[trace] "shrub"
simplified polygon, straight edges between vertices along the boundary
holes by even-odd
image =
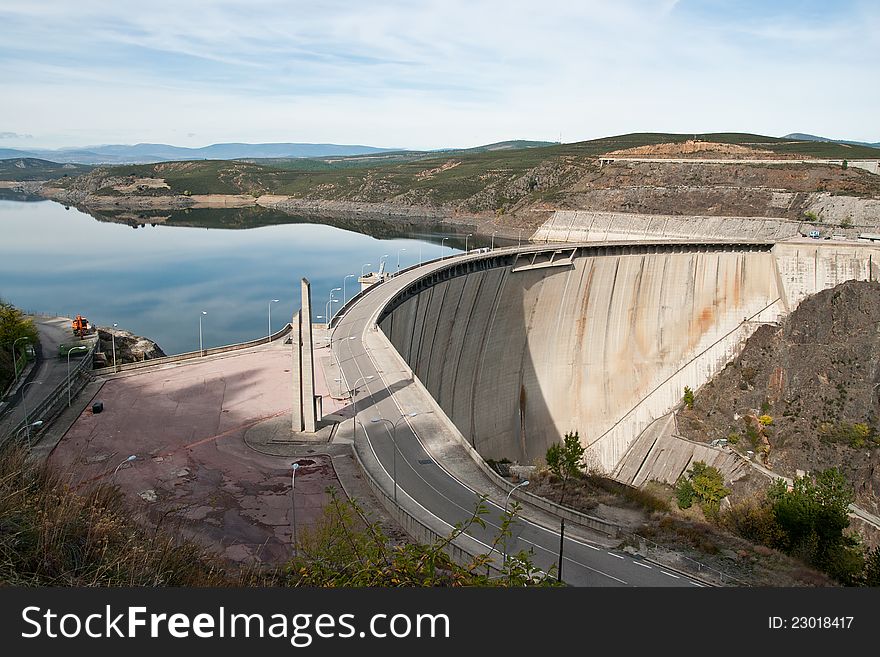
[[[730,490],[724,487],[723,476],[719,470],[701,461],[695,461],[688,473],[694,492],[694,496],[700,503],[705,515],[713,515],[717,514],[722,499],[730,494]]]
[[[693,487],[690,481],[687,477],[681,477],[677,482],[675,490],[677,504],[680,509],[688,509],[693,505],[695,494]]]
[[[748,500],[732,506],[719,515],[719,524],[725,529],[747,540],[772,548],[776,548],[783,545],[785,538],[785,532],[778,524],[772,510],[766,502],[766,498],[758,500]]]
[[[693,390],[688,386],[684,386],[683,402],[687,408],[692,409],[694,405],[694,395]]]
[[[760,441],[760,435],[756,427],[747,424],[745,432],[746,432],[746,437],[753,448],[757,448]]]
[[[758,420],[762,426],[769,426],[773,424],[773,419],[771,415],[764,414],[759,417]]]

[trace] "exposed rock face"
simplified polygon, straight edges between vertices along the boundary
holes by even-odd
[[[802,155],[782,155],[772,151],[733,144],[710,142],[696,140],[687,140],[682,142],[648,145],[613,151],[607,154],[608,156],[621,157],[672,158],[682,157],[693,158],[730,158],[801,159]]]
[[[113,343],[115,339],[116,360],[117,364],[154,359],[166,356],[160,347],[154,342],[146,338],[135,335],[128,331],[110,327],[98,327],[99,344],[99,351],[103,352],[105,361],[108,366],[113,364]]]
[[[880,508],[880,340],[880,283],[851,281],[805,299],[780,327],[764,325],[750,338],[740,356],[697,393],[693,410],[682,411],[678,417],[680,431],[688,438],[701,441],[738,436],[737,448],[758,453],[769,447],[769,465],[778,473],[794,477],[798,471],[814,472],[837,466],[848,478],[856,490],[856,503],[876,514]]]

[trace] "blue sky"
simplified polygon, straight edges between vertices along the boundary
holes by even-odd
[[[744,131],[775,135],[796,131],[872,141],[880,140],[876,117],[880,108],[880,3],[875,1],[591,0],[567,1],[385,0],[366,2],[275,0],[153,0],[146,2],[91,0],[0,0],[0,147],[53,147],[108,143],[161,142],[194,146],[226,141],[266,142],[273,141],[331,142],[418,148],[468,146],[515,138],[574,141],[634,131]]]

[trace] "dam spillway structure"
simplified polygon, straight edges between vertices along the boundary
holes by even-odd
[[[817,243],[707,242],[554,244],[462,258],[413,282],[386,305],[377,318],[379,327],[412,372],[470,445],[484,457],[532,463],[567,432],[577,430],[593,465],[612,473],[642,430],[681,400],[684,387],[698,388],[729,362],[759,324],[778,321],[808,295],[847,280],[877,278],[878,248],[865,245],[825,245]]]

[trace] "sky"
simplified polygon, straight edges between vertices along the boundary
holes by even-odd
[[[512,138],[569,142],[639,131],[681,132],[740,131],[780,136],[792,132],[880,142],[880,3],[875,0],[563,0],[425,0],[317,1],[281,0],[0,0],[0,148],[50,148],[101,144],[154,142],[196,147],[221,142],[311,142],[425,149],[474,146]]]

